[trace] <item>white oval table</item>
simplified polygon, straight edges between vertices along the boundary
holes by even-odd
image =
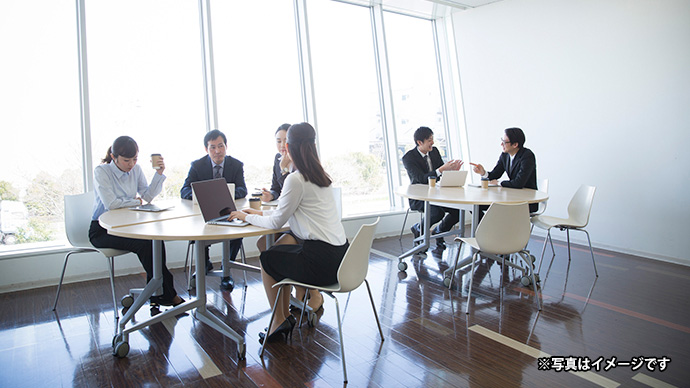
[[[228,261],[229,240],[247,237],[266,235],[271,236],[275,233],[290,230],[287,226],[277,230],[267,229],[251,225],[240,227],[212,225],[206,225],[197,205],[193,205],[191,200],[176,200],[173,208],[160,212],[143,212],[124,208],[108,211],[99,218],[100,225],[112,235],[129,238],[153,240],[153,269],[154,275],[123,317],[119,324],[113,343],[115,349],[114,354],[120,357],[126,356],[129,347],[128,342],[129,334],[150,325],[178,315],[185,311],[196,309],[194,316],[237,343],[239,359],[245,359],[246,347],[244,338],[206,309],[205,276],[196,276],[197,297],[150,318],[127,327],[127,323],[132,320],[135,314],[149,299],[152,295],[157,294],[162,286],[162,259],[163,241],[196,241],[195,247],[196,273],[205,274],[205,248],[210,242],[223,241],[223,272],[229,273],[230,267],[238,269],[259,272],[259,267]],[[245,208],[247,204],[245,199],[235,201],[238,209]],[[267,245],[272,244],[272,237],[267,239]],[[169,204],[164,201],[156,205]]]
[[[408,265],[402,259],[425,251],[430,247],[430,238],[441,237],[442,234],[432,236],[430,229],[430,214],[429,207],[433,205],[460,208],[467,206],[472,206],[472,223],[471,234],[473,238],[479,219],[479,206],[484,205],[490,205],[494,203],[519,203],[526,202],[530,204],[548,200],[548,194],[537,190],[529,189],[517,189],[501,187],[491,187],[484,189],[468,185],[461,187],[441,187],[437,184],[434,188],[424,184],[412,184],[405,186],[401,186],[396,190],[396,194],[409,199],[424,201],[424,223],[423,234],[415,240],[421,243],[398,257],[399,261],[398,267],[400,271],[405,271]]]

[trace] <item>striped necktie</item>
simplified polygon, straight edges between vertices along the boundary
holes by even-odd
[[[214,165],[214,179],[217,178],[221,178],[222,176],[220,172],[221,168],[221,166],[220,165],[216,165],[215,167]]]

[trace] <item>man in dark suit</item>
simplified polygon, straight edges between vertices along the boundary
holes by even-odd
[[[192,190],[191,183],[199,181],[208,180],[218,178],[225,178],[226,182],[235,184],[235,199],[244,198],[247,194],[247,190],[243,173],[243,163],[236,159],[226,155],[227,146],[227,138],[222,132],[216,129],[207,133],[204,138],[204,145],[207,155],[191,163],[191,167],[187,177],[181,189],[181,197],[184,199],[192,199]],[[241,247],[242,239],[235,239],[230,242],[230,260],[234,261]],[[232,291],[234,287],[234,281],[231,276],[221,278],[221,289]],[[210,272],[213,268],[209,258],[209,248],[207,245],[206,250],[206,270]]]
[[[427,184],[429,177],[440,177],[444,171],[451,170],[459,170],[463,163],[461,160],[452,160],[444,163],[437,148],[434,147],[433,132],[429,127],[420,127],[415,131],[414,136],[416,147],[406,153],[402,158],[403,164],[407,171],[411,184]],[[459,221],[459,210],[451,208],[436,206],[431,205],[430,208],[430,219],[431,225],[441,221],[433,232],[434,234],[441,233],[448,231]],[[409,201],[411,210],[423,211],[425,202],[411,199]],[[414,224],[411,229],[415,238],[419,237],[422,225]],[[443,238],[438,238],[436,250],[441,250],[445,249],[445,243]]]
[[[522,189],[523,188],[537,189],[536,157],[530,149],[524,148],[525,138],[523,131],[519,128],[506,128],[501,140],[501,144],[503,151],[496,165],[492,171],[487,172],[481,164],[476,164],[472,163],[474,172],[480,174],[483,179],[488,179],[494,184],[498,184],[498,179],[506,172],[508,176],[509,180],[504,180],[500,182],[501,186],[505,187]],[[536,211],[539,204],[529,204],[530,212]],[[485,206],[480,213],[480,218],[482,212],[488,208]]]

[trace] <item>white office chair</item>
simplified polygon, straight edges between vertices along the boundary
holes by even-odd
[[[584,228],[587,226],[593,201],[593,197],[596,189],[594,186],[581,185],[572,198],[568,206],[568,218],[561,218],[543,215],[537,215],[531,219],[532,225],[548,231],[545,239],[540,262],[539,269],[541,268],[546,247],[547,239],[551,241],[550,230],[555,227],[566,231],[568,250],[568,259],[570,263],[571,257],[569,231],[574,230],[582,231],[587,235],[589,247],[595,271],[595,275],[598,276],[589,234]]]
[[[543,214],[546,209],[548,201],[543,201],[538,203],[538,209],[534,212],[530,212],[530,220],[539,215]],[[547,179],[537,179],[537,186],[539,191],[543,192],[548,194],[549,180]],[[555,251],[552,243],[549,237],[553,254],[555,255]],[[534,227],[532,223],[530,230],[530,236],[532,232]]]
[[[115,320],[119,319],[118,307],[115,296],[114,283],[114,257],[130,253],[127,251],[108,248],[95,248],[90,242],[88,236],[93,208],[94,198],[94,192],[86,192],[86,193],[75,195],[65,195],[64,200],[65,228],[67,237],[69,242],[74,248],[66,254],[61,275],[56,294],[53,310],[55,312],[58,301],[69,257],[73,254],[77,253],[98,252],[104,256],[107,261],[114,308]]]
[[[271,324],[274,318],[276,309],[281,293],[286,286],[298,286],[321,291],[335,300],[341,351],[341,357],[345,384],[347,380],[346,366],[342,331],[342,326],[338,301],[332,293],[348,293],[358,288],[364,281],[366,285],[382,342],[384,341],[383,333],[381,328],[368,281],[366,279],[368,268],[369,258],[375,230],[380,218],[377,218],[376,222],[362,226],[352,241],[342,261],[337,274],[338,283],[328,286],[318,286],[301,283],[291,279],[285,279],[277,283],[272,287],[279,287],[269,325],[266,333],[271,333]],[[260,356],[263,357],[265,345],[267,341],[263,341],[260,351]],[[306,295],[302,305],[306,305]]]
[[[545,179],[538,179],[537,182],[537,186],[539,191],[543,192],[548,194],[549,182],[549,180],[544,178]],[[530,213],[530,217],[533,217],[538,215],[543,214],[546,209],[548,201],[543,201],[538,203],[538,209],[534,212]]]
[[[535,277],[534,263],[525,248],[530,236],[529,208],[527,203],[515,204],[509,204],[493,203],[486,212],[477,228],[474,238],[456,237],[456,241],[468,244],[477,251],[473,254],[471,265],[470,280],[467,303],[465,311],[469,314],[469,306],[476,260],[483,256],[501,262],[502,266],[507,265],[521,270],[523,274],[521,281],[523,285],[534,284],[535,296],[538,309],[541,310],[540,296],[537,290],[537,281]],[[519,255],[527,266],[521,267],[510,261],[506,261],[504,257],[515,253]],[[456,256],[452,275],[456,272],[459,254],[461,250],[461,245]],[[452,286],[452,278],[449,287]]]

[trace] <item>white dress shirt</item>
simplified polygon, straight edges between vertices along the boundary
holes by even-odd
[[[288,220],[292,232],[302,240],[319,240],[335,246],[340,246],[346,243],[347,239],[336,206],[332,187],[320,187],[311,182],[306,182],[302,174],[297,171],[287,176],[280,196],[277,209],[263,211],[263,216],[251,214],[245,218],[251,224],[271,229],[276,229],[285,225]]]
[[[96,200],[94,204],[94,208],[92,220],[97,220],[99,216],[109,210],[125,207],[138,206],[141,202],[136,198],[138,193],[144,202],[150,202],[162,191],[162,187],[166,177],[161,174],[155,173],[149,186],[146,181],[143,171],[138,164],[129,172],[124,172],[117,167],[113,160],[108,164],[102,164],[96,167],[94,171],[94,177]]]

